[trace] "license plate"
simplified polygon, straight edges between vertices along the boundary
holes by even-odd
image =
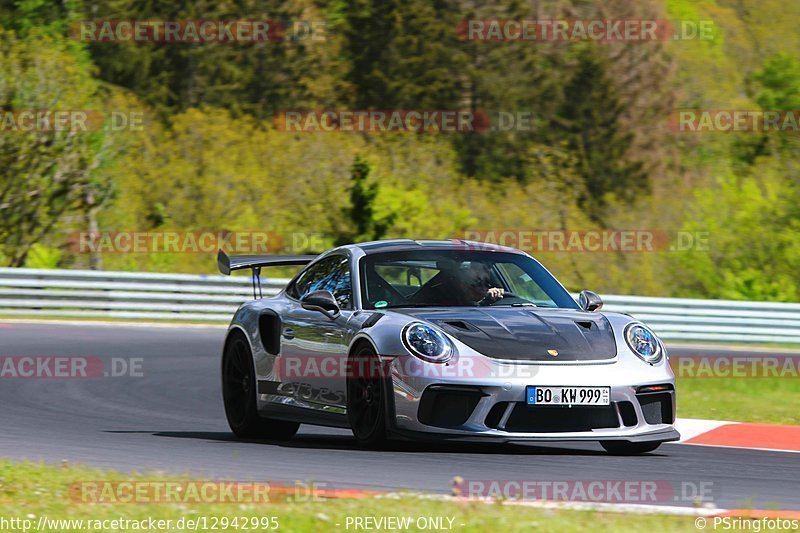
[[[585,387],[563,386],[550,386],[546,387],[538,386],[528,386],[526,389],[526,400],[528,405],[589,405],[606,406],[610,405],[610,387]]]

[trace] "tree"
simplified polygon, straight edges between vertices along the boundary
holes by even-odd
[[[608,75],[608,67],[604,59],[591,46],[585,46],[578,54],[576,71],[564,89],[564,100],[554,125],[564,134],[569,147],[578,157],[578,170],[585,184],[586,192],[580,199],[580,203],[588,212],[594,221],[602,223],[604,210],[613,196],[627,201],[649,192],[649,185],[641,162],[629,160],[629,152],[633,139],[633,134],[623,129],[620,123],[625,109]]]
[[[352,224],[352,229],[338,236],[336,240],[337,245],[355,242],[377,240],[383,238],[396,217],[396,213],[390,213],[380,220],[375,219],[375,201],[379,192],[378,183],[369,183],[370,166],[365,160],[357,156],[351,168],[351,186],[349,190],[350,204],[342,210],[342,215]]]
[[[32,126],[33,131],[19,131],[26,126],[20,120],[22,112],[53,112],[69,110],[99,110],[101,102],[97,95],[97,86],[79,48],[61,37],[33,32],[20,39],[13,32],[0,31],[0,107],[3,117],[0,147],[0,255],[9,266],[22,266],[32,245],[49,237],[67,215],[79,213],[91,195],[93,205],[104,200],[97,192],[107,190],[93,173],[100,161],[98,155],[108,140],[103,132],[82,131],[80,127],[71,127],[59,132],[52,121],[49,128],[38,123]]]
[[[248,114],[264,120],[277,111],[291,108],[335,105],[346,91],[343,63],[339,61],[341,37],[327,26],[327,14],[311,0],[300,0],[290,3],[279,0],[267,0],[166,2],[131,0],[102,0],[92,3],[84,18],[103,20],[178,21],[200,21],[268,20],[273,27],[284,26],[284,34],[276,30],[267,41],[161,43],[157,42],[90,42],[89,47],[101,79],[128,88],[159,112],[166,122],[169,115],[194,107],[210,106],[228,109],[236,116]],[[298,29],[313,22],[318,34],[314,38]]]
[[[403,108],[410,109],[430,108],[435,109],[451,109],[460,104],[463,93],[463,72],[466,58],[459,45],[456,27],[460,13],[458,3],[451,0],[355,0],[337,4],[346,38],[345,51],[349,60],[350,69],[346,76],[354,91],[352,104],[359,109]]]

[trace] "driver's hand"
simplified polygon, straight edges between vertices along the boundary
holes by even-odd
[[[489,288],[487,292],[486,299],[493,302],[497,301],[503,298],[504,294],[504,289],[495,287],[493,288]]]

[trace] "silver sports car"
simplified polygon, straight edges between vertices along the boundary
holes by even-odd
[[[228,330],[221,365],[224,406],[231,430],[241,438],[290,439],[301,423],[350,428],[359,444],[377,446],[389,436],[505,442],[598,441],[610,453],[629,454],[653,451],[662,443],[680,438],[675,428],[675,379],[661,341],[647,326],[625,314],[601,312],[602,301],[596,294],[583,290],[577,301],[537,260],[516,249],[459,240],[445,241],[388,240],[341,246],[317,256],[217,256],[221,272],[252,268],[254,299],[238,307]],[[260,273],[263,266],[308,265],[275,297],[261,298]]]

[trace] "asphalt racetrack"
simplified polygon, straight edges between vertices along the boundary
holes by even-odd
[[[667,443],[653,453],[634,457],[608,457],[598,444],[542,445],[477,445],[473,444],[394,442],[384,451],[357,449],[348,431],[304,426],[290,443],[236,441],[228,429],[221,402],[219,360],[225,327],[150,327],[115,325],[30,324],[0,321],[0,356],[85,356],[101,358],[107,370],[113,357],[135,362],[134,375],[85,379],[0,379],[0,456],[58,463],[62,460],[124,470],[154,470],[231,480],[280,482],[317,481],[336,488],[407,489],[449,493],[453,476],[477,480],[668,480],[677,485],[712,487],[713,503],[722,508],[759,508],[800,509],[800,455],[793,453],[745,450]],[[665,505],[688,505],[666,499],[657,503]]]

